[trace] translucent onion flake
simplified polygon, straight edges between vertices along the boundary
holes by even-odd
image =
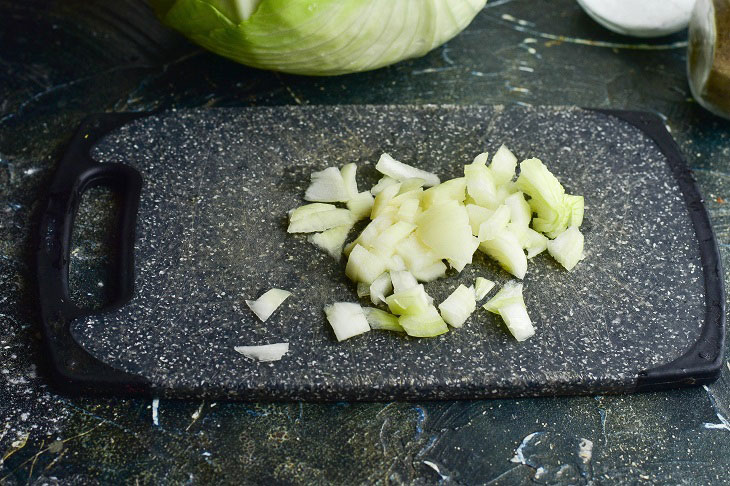
[[[287,353],[289,349],[289,343],[276,343],[274,344],[251,346],[235,346],[234,350],[248,358],[264,362],[279,361],[283,355]]]
[[[250,300],[246,300],[246,303],[262,322],[265,322],[273,313],[291,294],[290,292],[280,289],[272,288],[254,301]]]

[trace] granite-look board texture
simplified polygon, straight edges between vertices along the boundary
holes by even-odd
[[[139,120],[104,139],[93,152],[98,161],[128,163],[139,169],[145,179],[138,222],[135,298],[120,311],[74,323],[72,332],[84,347],[104,362],[149,379],[164,394],[224,395],[237,398],[336,399],[439,398],[625,391],[632,389],[638,372],[678,358],[696,339],[704,318],[704,291],[698,249],[683,199],[657,146],[639,130],[615,118],[578,108],[342,106],[338,107],[294,107],[177,111]],[[361,189],[378,180],[373,165],[383,151],[449,178],[460,175],[461,166],[482,150],[494,151],[504,141],[521,158],[536,156],[545,161],[569,191],[586,197],[586,259],[568,274],[545,253],[532,260],[525,281],[525,298],[537,331],[535,338],[517,344],[496,316],[479,309],[463,328],[433,339],[415,339],[388,332],[372,332],[338,344],[321,309],[331,302],[356,300],[354,289],[344,276],[343,266],[307,243],[304,236],[286,234],[286,211],[301,204],[311,171],[356,161]],[[478,274],[505,283],[511,277],[481,254],[467,270],[426,286],[438,303],[460,282],[470,284]],[[288,289],[294,294],[265,324],[258,321],[244,303],[272,287]],[[258,364],[233,351],[235,345],[254,345],[287,341],[291,351],[279,362]]]

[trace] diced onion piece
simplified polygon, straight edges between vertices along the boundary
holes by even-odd
[[[339,170],[335,167],[328,168],[311,174],[311,183],[305,192],[304,199],[308,201],[331,202],[347,202],[351,197],[346,187],[342,176]]]
[[[519,241],[511,232],[504,230],[493,238],[480,243],[479,249],[488,255],[500,264],[500,266],[518,278],[523,279],[527,269],[527,260],[525,254]]]
[[[521,162],[520,167],[521,172],[517,180],[517,187],[531,197],[529,203],[533,212],[536,212],[538,217],[533,219],[532,224],[534,229],[552,238],[566,230],[571,217],[572,209],[566,202],[564,188],[557,179],[545,166],[539,159],[533,158]]]
[[[460,273],[464,269],[466,265],[472,263],[473,255],[478,248],[480,243],[477,237],[469,237],[464,244],[463,256],[456,258],[446,258],[450,266]]]
[[[380,330],[386,330],[400,332],[405,332],[402,326],[400,325],[398,317],[380,309],[369,307],[364,307],[363,310],[371,329]]]
[[[530,228],[526,228],[523,234],[523,246],[527,252],[527,258],[531,259],[533,258],[547,249],[548,238]]]
[[[499,308],[513,304],[519,304],[524,306],[523,292],[523,284],[515,281],[510,281],[504,285],[500,291],[485,304],[483,306],[484,309],[490,312],[498,314],[499,312]]]
[[[426,267],[418,268],[412,268],[410,271],[418,281],[423,282],[430,282],[444,276],[447,270],[447,266],[441,261],[438,261]]]
[[[272,288],[255,300],[246,300],[246,303],[250,308],[262,322],[265,322],[273,313],[291,294],[290,292],[282,289]]]
[[[296,209],[292,214],[289,226],[287,230],[288,233],[300,233],[321,232],[338,226],[351,225],[353,221],[352,216],[349,210],[340,208],[336,208],[328,210],[320,211],[315,211],[304,213],[296,213]],[[291,219],[296,215],[297,219]]]
[[[400,195],[423,187],[425,183],[424,179],[417,177],[413,177],[415,178],[411,178],[403,180],[401,184]]]
[[[497,189],[495,182],[491,173],[487,167],[480,165],[464,165],[464,172],[466,180],[468,194],[475,200],[478,205],[490,209],[494,209],[498,206]]]
[[[400,241],[406,238],[416,229],[416,225],[403,221],[399,221],[394,224],[380,233],[372,245],[373,250],[380,255],[389,256],[395,252],[396,246]]]
[[[580,227],[581,223],[582,224],[584,212],[584,200],[583,196],[569,195],[566,194],[565,197],[566,203],[570,207],[571,211],[571,215],[569,223],[570,226]]]
[[[251,346],[235,346],[234,350],[239,353],[248,358],[264,362],[279,361],[288,351],[289,347],[289,343],[274,343],[274,344]]]
[[[517,163],[517,158],[505,145],[501,145],[493,157],[489,167],[492,173],[494,180],[497,185],[501,185],[512,180],[514,176]]]
[[[403,191],[401,185],[401,190],[399,194],[392,199],[388,204],[397,208],[398,208],[405,202],[411,200],[418,200],[420,203],[420,198],[424,191],[421,187],[416,188],[406,192]]]
[[[475,283],[475,298],[477,302],[481,300],[495,287],[495,282],[482,277],[477,277]]]
[[[364,282],[370,284],[386,270],[385,265],[382,258],[356,243],[349,256],[345,271],[348,278],[356,282]]]
[[[547,248],[550,255],[569,271],[572,270],[579,261],[584,258],[583,252],[584,242],[584,237],[577,227],[572,226],[562,233],[555,239],[547,242]]]
[[[332,210],[337,209],[335,205],[331,204],[319,203],[311,203],[299,207],[289,211],[289,217],[290,221],[297,221],[305,218],[315,213],[328,211]]]
[[[370,326],[368,322],[361,306],[355,303],[338,302],[324,308],[325,313],[338,341],[342,341],[357,335],[370,331]]]
[[[428,187],[440,184],[439,177],[432,173],[407,165],[396,160],[387,153],[383,153],[376,165],[376,169],[383,174],[399,181],[403,181],[412,178],[419,178],[424,180],[424,185]]]
[[[358,282],[357,285],[357,293],[358,297],[363,297],[370,296],[370,285],[366,283],[362,282]]]
[[[479,165],[487,167],[486,166],[487,162],[489,158],[489,154],[488,152],[484,152],[479,154],[473,159],[472,165]]]
[[[510,209],[505,205],[500,205],[487,220],[480,225],[478,237],[479,242],[492,239],[497,235],[504,231],[510,219]]]
[[[356,196],[358,193],[356,178],[357,165],[355,163],[347,164],[340,169],[340,173],[343,180],[346,191],[350,199]]]
[[[432,265],[441,260],[431,249],[426,246],[412,233],[409,237],[401,241],[396,249],[396,254],[401,257],[408,269],[424,268]]]
[[[308,236],[307,240],[319,248],[325,251],[337,261],[341,259],[343,245],[352,226],[353,225],[342,225],[326,230],[326,231]]]
[[[392,282],[394,292],[397,293],[403,292],[410,289],[418,286],[418,282],[414,276],[410,272],[406,271],[394,271],[390,273],[390,279]]]
[[[431,305],[418,314],[400,316],[399,323],[408,335],[416,337],[434,337],[448,332],[448,327],[440,315],[435,307]]]
[[[504,201],[504,204],[510,209],[510,221],[513,223],[524,226],[529,226],[532,216],[532,210],[524,197],[524,193],[520,192],[517,192],[507,197]]]
[[[420,212],[420,201],[417,199],[410,199],[405,201],[401,204],[396,216],[397,220],[413,223]]]
[[[388,272],[384,272],[369,285],[369,293],[371,300],[374,305],[378,305],[380,303],[385,303],[386,296],[390,294],[393,290],[393,286],[391,281],[391,277]]]
[[[422,206],[427,209],[434,205],[440,204],[451,199],[458,202],[464,202],[466,195],[466,178],[462,177],[449,180],[428,189],[423,194],[421,200]]]
[[[374,203],[371,212],[371,218],[374,219],[383,213],[390,202],[398,193],[400,188],[400,183],[388,186],[375,196]]]
[[[472,234],[478,237],[481,224],[488,220],[492,215],[495,211],[473,204],[466,205],[467,213],[469,217],[469,222],[472,229]]]
[[[477,249],[473,238],[466,208],[455,201],[449,200],[442,204],[430,208],[422,213],[417,220],[416,236],[441,259],[447,259],[460,271],[464,265],[471,262],[473,253]]]
[[[368,190],[357,194],[347,202],[347,208],[351,211],[352,215],[353,221],[358,221],[370,217],[371,210],[375,200]]]
[[[422,284],[416,286],[404,291],[395,293],[386,298],[386,303],[393,314],[400,315],[414,315],[423,313],[431,305],[431,301]]]
[[[375,196],[381,192],[387,187],[391,185],[397,184],[398,182],[397,180],[387,176],[383,176],[376,184],[376,185],[372,187],[370,191],[373,196]]]
[[[402,258],[398,255],[392,255],[389,260],[389,264],[388,266],[389,270],[394,271],[399,271],[406,270],[405,264]]]
[[[476,307],[475,293],[473,288],[468,288],[462,284],[446,299],[438,306],[442,317],[447,323],[453,327],[460,328],[474,311]]]
[[[524,304],[510,304],[499,308],[499,315],[501,316],[507,327],[517,341],[523,341],[529,338],[535,334],[535,331]]]

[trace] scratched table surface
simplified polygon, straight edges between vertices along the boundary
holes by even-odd
[[[691,98],[685,77],[685,34],[641,42],[604,31],[569,0],[492,0],[462,35],[424,57],[373,72],[332,78],[297,77],[253,70],[211,55],[159,25],[140,0],[64,0],[0,0],[0,465],[0,484],[341,484],[727,484],[730,459],[730,365],[713,386],[631,396],[601,396],[479,401],[388,403],[238,403],[68,397],[57,395],[44,378],[31,276],[29,237],[41,196],[62,147],[81,118],[88,113],[182,107],[385,103],[555,104],[649,110],[662,114],[695,171],[717,232],[725,267],[730,269],[730,124],[703,111]],[[105,284],[115,236],[108,226],[119,203],[112,195],[98,189],[83,202],[74,236],[71,278],[75,300],[88,305],[101,305],[108,296]]]

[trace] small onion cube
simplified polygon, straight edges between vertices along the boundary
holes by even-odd
[[[403,181],[407,179],[418,178],[423,180],[425,186],[434,186],[440,183],[439,177],[434,174],[411,166],[398,161],[387,153],[383,153],[380,158],[375,168],[383,174],[399,181]]]
[[[476,303],[474,289],[466,287],[462,284],[457,287],[451,295],[438,306],[442,317],[447,323],[453,327],[460,328],[476,309]]]
[[[352,337],[369,331],[370,327],[361,306],[355,303],[338,302],[324,308],[325,313],[338,341],[342,341]]]

